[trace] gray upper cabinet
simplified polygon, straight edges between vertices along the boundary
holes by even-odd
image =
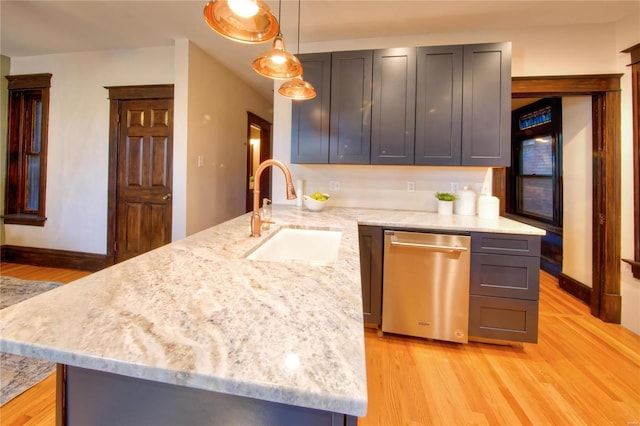
[[[370,164],[371,128],[371,92],[373,51],[360,51],[336,52],[332,53],[331,74],[331,98],[329,150],[329,162],[337,164]]]
[[[314,99],[303,101],[292,101],[292,107],[291,163],[327,164],[329,159],[330,88],[331,80],[331,53],[312,54],[300,55],[299,58],[303,66],[305,80],[314,86],[317,94]]]
[[[301,56],[305,79],[313,84],[319,96],[311,101],[294,102],[292,121],[292,163],[377,164],[393,164],[485,166],[509,166],[511,157],[510,147],[511,65],[511,42],[499,43],[337,52]]]
[[[415,98],[416,72],[416,48],[395,48],[374,51],[373,64],[371,152],[371,164],[414,164],[414,159]]]
[[[511,42],[507,43],[498,43],[471,45],[464,45],[463,109],[462,148],[462,165],[477,166],[510,166],[511,152]]]
[[[436,47],[418,47],[416,95],[415,150],[415,164],[422,165],[461,165],[462,106],[463,54],[463,46],[440,46]]]

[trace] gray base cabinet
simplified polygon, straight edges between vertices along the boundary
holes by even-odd
[[[381,325],[382,301],[382,272],[383,250],[383,232],[382,227],[359,225],[359,242],[363,309],[364,322],[370,324],[377,326]]]
[[[540,236],[534,236],[485,233],[471,233],[472,243],[470,286],[469,336],[523,342],[537,342],[538,334],[539,270],[540,266]]]
[[[149,426],[202,425],[277,425],[356,426],[358,417],[326,411],[302,407],[157,382],[75,367],[58,365],[57,426],[68,425],[90,425]]]

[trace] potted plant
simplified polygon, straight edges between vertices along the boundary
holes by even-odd
[[[443,215],[452,215],[453,211],[453,203],[456,198],[455,194],[444,192],[436,192],[435,196],[438,200],[438,214]]]

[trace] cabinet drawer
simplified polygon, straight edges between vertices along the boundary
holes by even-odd
[[[473,253],[471,257],[470,294],[522,299],[535,300],[539,299],[539,266],[540,262],[538,257],[497,255]]]
[[[521,300],[471,295],[469,307],[469,337],[476,337],[523,342],[537,343],[538,327],[538,301]]]
[[[488,233],[472,233],[472,244],[471,248],[473,253],[479,253],[500,254],[522,256],[540,256],[541,236]]]

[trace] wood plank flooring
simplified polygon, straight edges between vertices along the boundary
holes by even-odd
[[[379,338],[374,329],[365,331],[369,400],[368,416],[358,420],[360,426],[441,425],[638,425],[640,421],[640,337],[617,325],[607,324],[591,316],[588,307],[558,288],[557,281],[543,272],[541,278],[539,342],[518,347],[476,343],[463,345],[390,335]],[[0,425],[53,425],[55,405],[55,374],[0,408]],[[2,274],[23,278],[67,282],[88,274],[83,271],[74,271],[18,265],[1,264]]]

